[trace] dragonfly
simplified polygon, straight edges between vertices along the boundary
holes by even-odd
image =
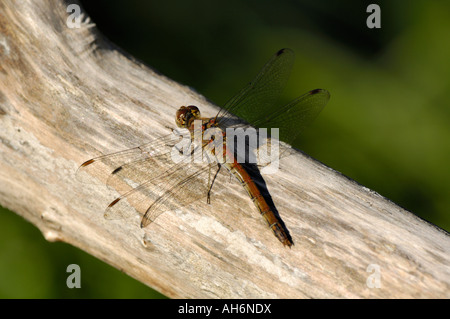
[[[118,219],[127,218],[138,213],[141,217],[141,228],[146,227],[164,212],[183,208],[204,196],[210,204],[210,196],[216,179],[222,167],[241,184],[275,236],[284,246],[291,247],[294,243],[279,215],[263,193],[261,184],[253,176],[251,166],[245,164],[248,156],[239,155],[228,147],[231,138],[227,138],[228,128],[277,128],[279,133],[278,138],[283,141],[281,155],[291,145],[296,142],[303,128],[308,126],[318,115],[330,99],[330,93],[323,89],[312,90],[281,107],[277,107],[276,103],[289,78],[294,62],[294,52],[290,49],[282,49],[272,56],[253,80],[227,102],[218,112],[215,117],[207,118],[202,117],[199,108],[193,105],[181,106],[176,113],[175,120],[178,127],[189,133],[181,138],[185,143],[180,147],[180,135],[172,134],[158,138],[140,146],[91,159],[83,163],[76,172],[78,176],[90,175],[118,191],[121,194],[106,207],[104,215],[106,219]],[[174,161],[174,154],[191,155],[200,149],[206,155],[200,161],[187,160],[185,155],[182,160]],[[214,128],[218,134],[205,137],[205,132]],[[196,133],[200,133],[201,138],[194,141]],[[269,136],[268,141],[276,141],[275,137]]]

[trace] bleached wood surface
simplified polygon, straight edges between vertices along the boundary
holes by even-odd
[[[156,136],[167,134],[173,126],[175,110],[181,105],[194,104],[200,107],[204,115],[214,115],[217,109],[189,88],[176,83],[125,55],[103,39],[87,16],[83,16],[80,28],[67,28],[67,2],[54,0],[17,1],[3,0],[0,6],[0,204],[16,212],[38,227],[49,241],[64,241],[84,250],[170,297],[209,298],[363,298],[450,297],[450,241],[448,233],[420,219],[372,191],[348,179],[318,162],[299,153],[284,159],[280,173],[265,176],[269,191],[296,245],[290,249],[284,248],[267,227],[243,189],[235,187],[227,193],[217,195],[209,206],[203,200],[183,210],[164,214],[148,228],[140,229],[138,219],[111,221],[103,219],[103,209],[117,195],[104,186],[81,184],[73,177],[79,164],[92,157],[136,146]]]

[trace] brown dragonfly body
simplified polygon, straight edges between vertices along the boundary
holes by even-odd
[[[221,162],[224,167],[234,176],[244,188],[260,213],[267,222],[269,227],[280,241],[284,245],[290,247],[293,243],[291,238],[276,215],[266,201],[259,188],[252,177],[236,158],[233,152],[227,147],[226,138],[226,133],[220,128],[216,118],[201,118],[199,109],[195,106],[183,106],[176,112],[176,123],[178,127],[189,129],[192,138],[194,138],[194,120],[202,120],[202,135],[207,130],[211,128],[218,128],[222,135],[222,154],[215,154],[216,147],[206,147],[204,146],[215,142],[211,140],[204,141],[203,150],[209,150],[215,158],[222,157],[218,162]]]
[[[278,128],[281,140],[292,145],[297,139],[302,128],[306,126],[319,114],[330,98],[328,91],[321,89],[313,90],[299,97],[282,107],[276,107],[275,102],[286,83],[293,65],[294,53],[289,49],[282,49],[276,53],[248,85],[226,103],[214,118],[201,118],[199,109],[195,106],[181,107],[176,113],[176,125],[187,130],[189,143],[195,139],[195,123],[198,119],[201,124],[200,130],[202,138],[199,149],[218,160],[218,170],[211,182],[211,168],[216,164],[211,161],[200,163],[192,163],[174,162],[170,150],[178,149],[174,146],[173,137],[167,136],[131,149],[91,159],[82,164],[78,170],[77,175],[87,173],[117,190],[122,195],[108,205],[105,211],[105,217],[110,219],[129,217],[128,212],[135,210],[142,216],[141,227],[147,226],[165,211],[179,209],[206,195],[209,203],[209,195],[221,166],[225,167],[240,183],[245,189],[258,210],[281,243],[289,247],[293,245],[293,241],[273,206],[269,205],[259,185],[242,163],[228,147],[226,142],[228,129],[234,125],[238,116],[245,119],[245,124],[238,124],[242,127],[271,128]],[[202,137],[209,129],[218,129],[222,144],[221,148],[215,147],[217,141],[215,137]]]

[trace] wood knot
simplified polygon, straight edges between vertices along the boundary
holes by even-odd
[[[61,237],[60,233],[53,230],[45,230],[44,232],[43,230],[43,235],[46,240],[50,242],[64,241],[62,235]]]

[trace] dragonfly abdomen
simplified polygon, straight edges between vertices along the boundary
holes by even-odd
[[[251,199],[260,213],[264,218],[268,224],[269,228],[271,228],[275,235],[283,245],[290,247],[293,243],[281,224],[278,218],[267,203],[259,188],[245,169],[239,163],[235,162],[226,164],[227,169],[235,176],[244,188],[245,188]]]

